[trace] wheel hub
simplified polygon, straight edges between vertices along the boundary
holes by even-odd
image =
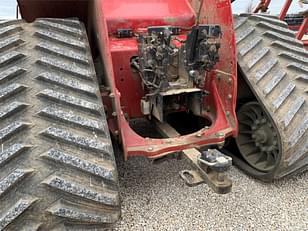
[[[275,128],[264,112],[262,108],[257,102],[245,104],[240,110],[238,114],[239,124],[239,135],[236,141],[237,141],[238,147],[244,159],[253,167],[261,171],[267,172],[274,168],[278,162],[279,148],[278,146],[277,133]]]

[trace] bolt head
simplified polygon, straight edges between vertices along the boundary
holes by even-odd
[[[148,151],[153,151],[153,147],[148,147]]]

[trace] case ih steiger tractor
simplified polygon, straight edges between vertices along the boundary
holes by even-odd
[[[196,170],[184,170],[179,174],[191,186],[206,182],[217,194],[230,192],[232,183],[225,173],[233,162],[247,173],[263,181],[271,181],[293,173],[306,170],[308,165],[307,67],[308,55],[302,43],[283,21],[269,15],[259,14],[232,16],[231,0],[17,0],[23,20],[0,21],[0,139],[1,143],[0,162],[0,230],[100,230],[111,226],[120,218],[120,204],[117,172],[111,137],[122,146],[124,159],[134,156],[142,156],[155,160],[174,155],[183,156],[190,160]]]

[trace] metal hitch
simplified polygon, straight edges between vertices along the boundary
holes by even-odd
[[[232,164],[232,158],[223,154],[219,151],[215,149],[210,149],[206,151],[202,152],[196,149],[188,149],[183,151],[184,156],[196,167],[196,170],[185,170],[180,172],[181,178],[185,181],[188,186],[194,186],[198,185],[202,183],[207,183],[216,193],[223,194],[230,192],[232,187],[232,182],[226,174],[226,172]]]
[[[196,170],[184,170],[179,173],[181,177],[185,182],[189,186],[196,186],[200,184],[205,183],[209,185],[215,192],[221,194],[225,194],[230,192],[232,187],[232,182],[226,174],[232,164],[232,158],[223,154],[219,150],[215,149],[209,149],[202,152],[195,148],[191,148],[182,151],[183,157],[187,159],[193,165]],[[156,122],[157,127],[162,134],[167,137],[172,137],[178,135],[177,131],[168,124],[164,123]]]

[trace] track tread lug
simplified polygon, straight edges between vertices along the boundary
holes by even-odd
[[[1,179],[0,180],[0,197],[11,188],[24,178],[29,174],[33,172],[35,170],[29,169],[16,169],[8,174],[5,178]]]
[[[248,63],[248,67],[251,69],[252,68],[263,58],[270,52],[270,49],[266,47],[263,48],[255,53],[251,59]]]
[[[308,74],[308,67],[305,65],[300,64],[295,62],[293,62],[288,65],[286,66],[289,68],[290,68],[306,73],[304,74]]]
[[[52,100],[56,102],[59,102],[65,105],[69,105],[80,108],[81,109],[87,112],[88,111],[90,111],[96,114],[100,114],[102,110],[102,107],[99,105],[95,103],[91,102],[87,100],[82,99],[78,97],[73,96],[56,91],[55,91],[52,89],[45,89],[37,94],[37,96],[45,98]]]
[[[252,50],[260,43],[262,42],[262,38],[256,37],[239,50],[240,55],[244,56]]]
[[[45,72],[46,73],[42,73],[36,78],[39,79],[39,80],[49,82],[54,84],[65,88],[70,89],[96,97],[96,89],[92,86],[88,84],[83,83],[80,81],[75,79],[69,78],[59,75],[55,73]]]
[[[66,130],[56,127],[48,127],[47,129],[42,132],[40,134],[57,140],[84,148],[98,152],[105,153],[103,154],[110,155],[110,153],[111,145],[109,141],[101,139],[99,143],[96,138],[88,138],[90,137],[81,136],[77,135],[70,131]]]
[[[288,127],[291,121],[292,121],[296,114],[304,104],[305,103],[305,99],[303,97],[299,97],[294,101],[288,111],[283,118],[283,122],[286,129]]]
[[[302,47],[303,45],[304,44],[300,41],[294,38],[292,38],[288,36],[282,35],[276,32],[270,31],[266,31],[265,33],[264,31],[264,36],[267,36],[276,40],[280,40],[284,42],[290,43],[291,45],[293,44],[295,46]]]
[[[294,90],[296,87],[296,85],[292,83],[290,83],[279,95],[277,98],[275,98],[272,104],[273,104],[274,110],[278,110],[280,107],[286,100],[291,94]]]
[[[69,59],[76,62],[87,65],[89,65],[89,61],[87,56],[86,56],[80,52],[77,52],[70,49],[65,49],[62,47],[46,42],[40,42],[40,43],[36,45],[36,49],[44,51],[55,55],[58,56]]]
[[[21,68],[16,66],[12,66],[14,67],[11,67],[0,72],[0,84],[8,80],[10,80],[16,77],[21,75],[26,72],[26,69]]]
[[[70,27],[77,28],[77,29],[81,29],[81,24],[79,20],[77,19],[79,18],[73,19],[69,19],[65,18],[67,19],[57,18],[46,18],[43,20],[48,21],[54,22],[56,23]]]
[[[300,56],[296,54],[289,52],[284,51],[280,53],[279,52],[279,56],[287,58],[289,60],[295,60],[293,61],[298,62],[306,64],[308,63],[308,58],[306,58],[302,56]]]
[[[81,30],[81,29],[68,26],[67,26],[63,24],[59,24],[58,22],[54,22],[42,19],[39,19],[35,21],[35,24],[38,26],[49,29],[50,30],[55,30],[60,32],[64,32],[66,34],[71,34],[71,35],[80,37],[84,34],[83,33]]]
[[[24,57],[25,57],[25,55],[19,52],[13,51],[10,52],[5,54],[0,55],[0,68],[7,64],[11,63],[20,59]]]
[[[268,82],[263,91],[264,94],[267,95],[272,92],[272,91],[282,80],[286,75],[286,72],[280,71],[278,71],[278,73],[272,77],[272,79]]]
[[[271,44],[271,46],[277,47],[284,50],[289,50],[287,51],[302,55],[305,57],[307,57],[308,55],[308,51],[301,47],[291,45],[288,43],[287,43],[280,41],[273,41]]]
[[[0,107],[0,119],[2,119],[6,118],[11,115],[24,109],[29,106],[28,104],[17,101],[15,101],[11,103]]]
[[[42,154],[41,157],[47,159],[52,160],[71,167],[76,168],[93,175],[96,176],[109,180],[116,180],[115,169],[111,164],[104,163],[100,163],[96,160],[92,160],[88,155],[87,160],[79,158],[74,154],[72,155],[64,152],[57,149],[52,148],[47,151],[47,152]]]
[[[262,22],[256,23],[257,27],[263,27],[269,30],[277,32],[286,35],[284,36],[289,36],[293,38],[294,38],[295,34],[296,33],[288,29],[284,28],[283,27],[274,25],[270,23],[261,21]]]
[[[61,192],[70,194],[77,197],[95,202],[101,204],[115,206],[119,205],[119,200],[118,195],[113,192],[108,193],[106,189],[104,193],[100,193],[99,190],[92,186],[88,185],[82,185],[73,181],[73,180],[61,177],[56,175],[52,175],[43,181],[42,184],[47,185],[52,188],[58,190],[62,191]]]
[[[36,31],[35,34],[36,36],[50,41],[54,41],[55,43],[59,43],[63,45],[77,49],[83,51],[86,49],[86,44],[82,41],[81,41],[71,38],[66,37],[55,32],[48,31],[42,30],[38,30],[40,31]]]
[[[19,25],[12,25],[4,26],[4,24],[1,25],[0,23],[0,38],[2,38],[11,34],[15,34],[14,33],[22,31],[22,27]]]
[[[6,227],[11,224],[22,214],[32,206],[38,199],[36,198],[24,198],[19,200],[12,206],[12,207],[7,210],[5,214],[3,214],[0,218],[0,231],[5,230]]]
[[[6,39],[1,40],[0,43],[0,52],[2,52],[6,50],[15,46],[17,46],[24,43],[24,42],[26,42],[17,36],[13,36],[15,37],[10,37]]]
[[[18,121],[14,121],[5,127],[0,129],[0,140],[3,142],[12,136],[24,129],[29,127],[31,125],[29,124],[24,122]]]
[[[119,219],[120,214],[118,213],[103,215],[100,216],[92,212],[88,211],[80,210],[77,206],[71,205],[67,205],[64,200],[60,202],[58,202],[54,205],[47,209],[48,212],[55,216],[56,216],[68,219],[73,221],[77,221],[82,224],[84,223],[91,224],[102,224],[109,223],[109,224],[113,223],[117,220]]]
[[[14,143],[7,148],[0,152],[0,166],[2,166],[11,159],[18,155],[19,155],[23,152],[24,152],[30,148],[32,146],[27,146],[20,143]]]
[[[28,86],[19,84],[17,83],[13,83],[1,89],[0,90],[0,102],[9,97],[11,97],[20,92],[28,88]]]
[[[245,38],[252,34],[255,30],[254,28],[251,27],[247,28],[248,29],[242,31],[241,33],[236,36],[236,42],[237,44],[244,40]]]
[[[67,64],[69,63],[64,63],[59,60],[55,58],[47,57],[41,57],[37,62],[37,63],[51,68],[64,73],[70,74],[83,79],[90,79],[90,81],[93,77],[89,71],[87,69],[79,67],[80,66],[76,64],[78,63],[70,63],[70,65]]]
[[[266,17],[262,15],[260,15],[254,14],[249,17],[249,19],[256,20],[258,22],[263,21],[269,23],[273,25],[279,26],[283,28],[287,28],[288,26],[286,22],[282,21],[277,18]]]
[[[264,78],[278,63],[278,60],[276,59],[272,59],[270,60],[268,61],[270,62],[266,62],[266,64],[256,71],[255,78],[257,82],[258,82]]]

